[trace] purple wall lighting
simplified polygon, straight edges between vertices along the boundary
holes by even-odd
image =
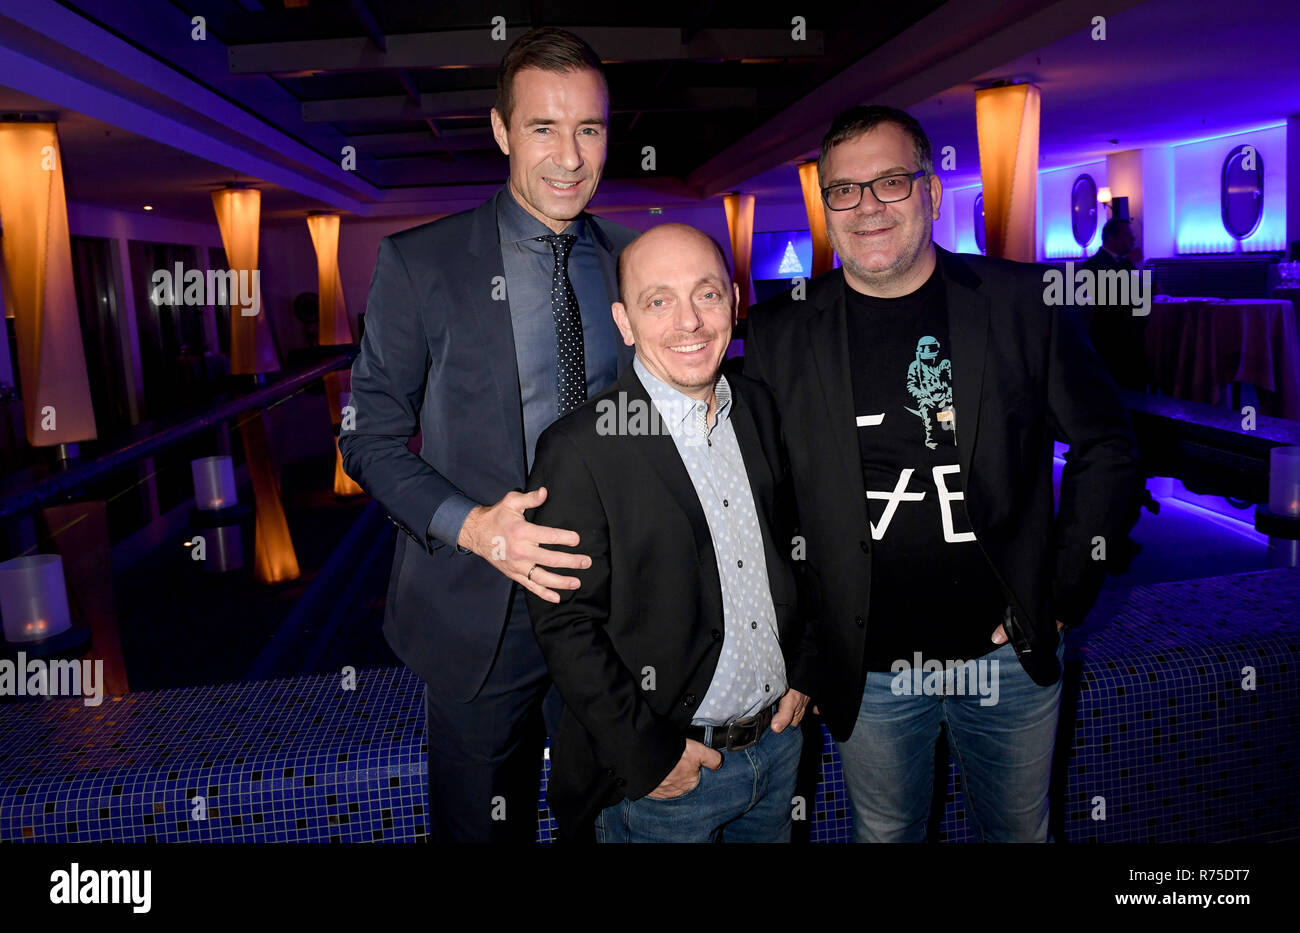
[[[1108,216],[1105,205],[1097,202],[1097,226],[1087,244],[1081,247],[1075,239],[1073,205],[1075,184],[1081,175],[1089,176],[1097,188],[1108,186],[1107,162],[1103,159],[1041,171],[1038,186],[1038,205],[1039,255],[1048,260],[1084,258],[1096,252],[1101,242],[1101,228]]]
[[[1281,250],[1285,245],[1286,153],[1285,124],[1277,124],[1251,131],[1193,141],[1174,146],[1175,235],[1177,253],[1184,254],[1250,252]],[[1263,213],[1253,232],[1239,240],[1225,229],[1222,196],[1225,160],[1244,145],[1253,146],[1263,173]],[[1250,171],[1243,174],[1239,164],[1234,170],[1234,181],[1240,183]]]
[[[945,190],[944,196],[950,207],[953,224],[953,249],[958,252],[971,253],[979,253],[983,251],[976,238],[974,221],[976,200],[982,193],[982,187],[978,185]]]

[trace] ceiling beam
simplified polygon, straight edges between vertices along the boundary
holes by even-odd
[[[390,96],[334,99],[305,102],[302,106],[302,118],[306,123],[365,121],[421,120],[426,117],[449,118],[484,117],[495,104],[496,93],[493,88],[421,94],[416,102],[405,96]],[[749,87],[694,87],[662,94],[644,94],[641,99],[620,97],[611,108],[612,113],[696,111],[761,108],[769,96],[768,90]]]
[[[328,156],[309,148],[273,125],[137,46],[54,0],[27,0],[22,4],[9,6],[0,18],[0,84],[200,157],[231,171],[256,178],[344,210],[359,212],[383,195],[357,172],[344,171],[338,160],[338,143],[323,144]],[[164,16],[180,19],[175,34],[189,37],[189,19],[170,5]],[[147,19],[159,28],[176,19]],[[201,64],[205,51],[188,52]],[[176,44],[204,45],[177,38]],[[336,140],[343,138],[334,132],[326,134]]]
[[[369,8],[365,0],[348,0],[348,7],[353,16],[365,30],[369,38],[379,53],[387,52],[387,42],[383,31],[373,13]]]
[[[436,139],[424,131],[358,134],[347,137],[347,143],[356,147],[359,153],[366,152],[378,159],[412,152],[493,150],[497,148],[493,135],[487,129],[449,130],[444,129]]]
[[[492,38],[489,28],[386,36],[386,51],[378,50],[369,36],[233,45],[228,48],[228,62],[231,74],[320,73],[397,69],[464,68],[498,68],[507,44]],[[824,33],[811,29],[804,40],[792,39],[789,29],[702,29],[683,41],[683,31],[677,28],[605,27],[567,27],[592,45],[606,63],[675,60],[730,61],[760,59],[816,59],[825,55]],[[512,39],[525,31],[522,27],[512,30]]]
[[[462,154],[455,163],[437,158],[417,158],[393,160],[382,164],[379,174],[379,182],[382,188],[468,184],[495,183],[504,182],[509,173],[508,160],[499,151],[493,154],[485,153]]]
[[[687,185],[703,198],[734,189],[747,180],[785,162],[800,159],[816,150],[834,115],[856,104],[882,103],[907,108],[1068,35],[1091,28],[1092,16],[1110,16],[1142,1],[1134,0],[952,0],[856,62],[830,81],[808,93],[704,163],[687,177]]]

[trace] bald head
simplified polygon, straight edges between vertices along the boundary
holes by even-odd
[[[730,267],[722,247],[713,237],[689,225],[677,223],[666,223],[654,227],[638,236],[620,252],[617,262],[617,284],[619,300],[626,304],[629,296],[625,293],[625,284],[628,278],[628,268],[638,248],[650,248],[677,243],[683,238],[707,241],[715,251],[726,281],[731,282]]]
[[[611,306],[613,316],[626,344],[635,347],[636,356],[651,374],[678,391],[713,405],[713,391],[718,369],[729,343],[738,293],[719,243],[700,231],[683,224],[663,224],[643,233],[621,252],[618,263],[620,300]]]

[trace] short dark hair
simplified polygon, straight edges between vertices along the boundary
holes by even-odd
[[[841,143],[850,141],[884,123],[892,123],[904,130],[912,140],[915,160],[919,168],[929,174],[933,173],[932,147],[928,137],[918,121],[904,110],[882,105],[860,105],[845,110],[836,116],[822,141],[817,164],[819,183],[824,185],[825,164],[830,150]]]
[[[1110,240],[1126,226],[1130,224],[1130,219],[1113,218],[1106,221],[1102,229],[1102,239],[1103,243]]]
[[[560,74],[587,69],[595,71],[608,89],[608,81],[600,58],[584,40],[568,31],[550,27],[531,29],[513,42],[504,55],[497,77],[497,91],[495,108],[508,128],[514,105],[513,83],[516,72],[526,68],[533,68]]]
[[[630,251],[630,247],[646,234],[657,228],[653,226],[650,230],[644,231],[627,244],[619,253],[616,265],[616,287],[619,302],[627,306],[627,302],[624,294],[624,285],[626,277],[626,266],[625,257]],[[695,228],[691,228],[707,238],[713,245],[718,255],[729,282],[734,282],[734,275],[726,253],[719,241],[711,235]]]

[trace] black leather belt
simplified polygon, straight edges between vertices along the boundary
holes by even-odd
[[[764,732],[770,725],[778,704],[774,702],[761,712],[753,716],[733,722],[725,726],[708,727],[700,725],[689,726],[686,731],[686,736],[716,749],[731,751],[743,750],[757,744]],[[707,728],[713,732],[707,741],[705,737]]]

